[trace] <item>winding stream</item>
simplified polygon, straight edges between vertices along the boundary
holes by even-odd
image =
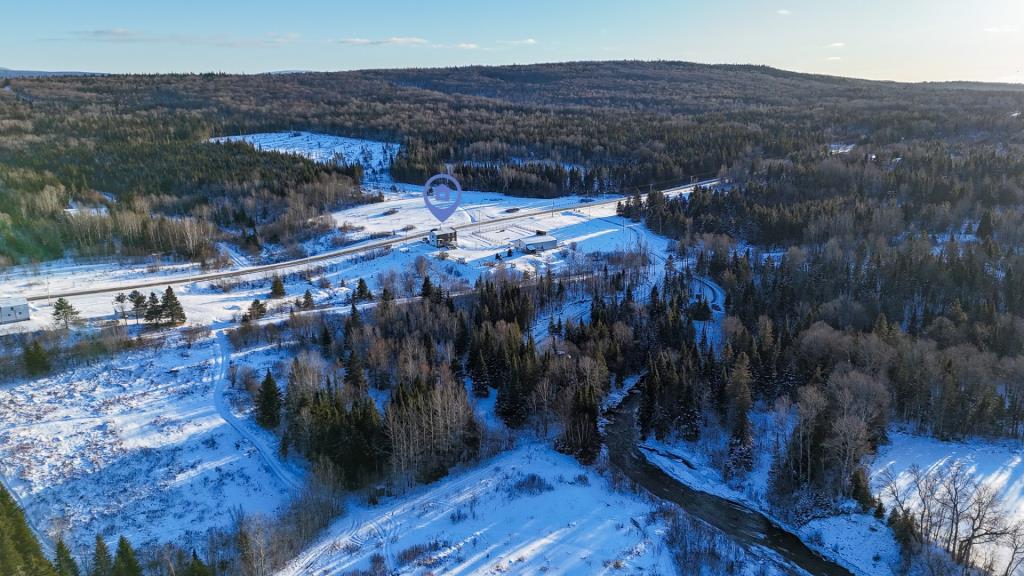
[[[851,571],[823,557],[806,546],[798,537],[759,512],[740,503],[693,489],[649,462],[637,445],[638,439],[636,413],[641,398],[635,389],[617,406],[606,413],[605,439],[611,464],[653,495],[676,504],[689,514],[706,522],[744,546],[761,546],[775,552],[788,562],[815,576],[854,576]]]

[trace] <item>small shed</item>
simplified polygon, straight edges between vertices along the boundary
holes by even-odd
[[[538,230],[535,235],[522,238],[515,240],[513,244],[517,249],[532,253],[548,250],[557,247],[558,239],[546,233],[546,231]]]
[[[26,299],[21,297],[0,297],[0,324],[5,324],[26,321],[30,319],[29,305]]]
[[[430,230],[428,237],[428,242],[433,246],[445,248],[453,248],[457,247],[457,232],[454,228],[446,227],[439,228],[435,228]]]

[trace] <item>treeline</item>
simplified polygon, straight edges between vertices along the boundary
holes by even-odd
[[[29,526],[23,512],[4,488],[0,485],[0,572],[6,575],[17,576],[56,576],[57,572],[44,554]]]
[[[222,237],[257,247],[263,242],[290,243],[309,235],[308,222],[332,208],[369,200],[360,193],[357,183],[363,172],[359,166],[322,165],[293,155],[260,152],[241,144],[209,144],[204,141],[217,130],[212,119],[201,118],[181,110],[132,114],[109,110],[103,115],[86,108],[71,111],[27,104],[9,97],[0,97],[0,116],[8,120],[2,132],[6,145],[0,145],[0,199],[5,207],[0,214],[0,257],[3,264],[57,258],[69,250],[81,255],[147,255],[157,251],[195,260],[209,260],[215,256],[213,242]]]

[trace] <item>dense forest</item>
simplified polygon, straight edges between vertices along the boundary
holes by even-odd
[[[398,180],[419,182],[447,166],[469,188],[536,196],[646,190],[769,161],[784,161],[819,152],[834,141],[881,147],[915,141],[1000,145],[1009,151],[1020,145],[1022,119],[1010,114],[1024,107],[1024,93],[1018,87],[941,84],[910,85],[797,74],[754,66],[712,66],[672,62],[607,62],[520,66],[243,76],[219,75],[97,76],[12,79],[0,94],[0,256],[5,264],[58,257],[70,250],[82,255],[166,252],[193,259],[209,259],[216,255],[211,240],[221,237],[249,247],[268,241],[291,246],[311,231],[302,224],[341,204],[369,200],[358,193],[359,167],[319,165],[289,156],[260,153],[243,146],[216,146],[204,143],[211,136],[274,130],[307,130],[399,142],[403,145],[391,171]],[[72,203],[99,208],[72,216],[63,211]]]

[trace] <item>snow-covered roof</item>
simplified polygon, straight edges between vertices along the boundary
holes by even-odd
[[[525,237],[520,239],[523,244],[528,245],[533,245],[552,242],[557,243],[557,238],[550,235],[545,234],[543,235],[537,235]]]
[[[6,296],[0,296],[0,307],[5,307],[22,306],[27,305],[27,301],[24,297]]]

